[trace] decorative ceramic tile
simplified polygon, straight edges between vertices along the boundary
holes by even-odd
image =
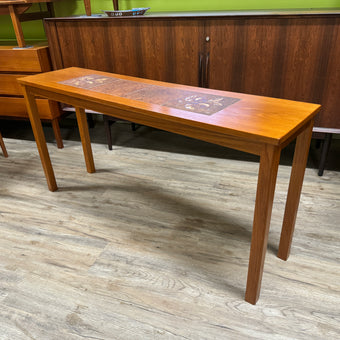
[[[97,86],[99,86],[105,84],[109,82],[112,82],[112,80],[117,80],[117,78],[108,77],[97,75],[87,75],[89,76],[85,76],[74,78],[61,82],[59,83],[63,84],[80,88],[85,89],[91,89]]]
[[[210,115],[222,110],[240,100],[241,99],[235,98],[222,96],[218,96],[209,94],[202,93],[198,93],[191,91],[179,91],[178,96],[169,100],[169,101],[163,104],[166,106],[207,115]]]
[[[144,83],[112,77],[96,75],[90,75],[71,79],[59,83],[83,89],[88,89],[95,92],[117,96],[129,99],[168,107],[201,114],[210,115],[222,110],[240,100],[237,98],[214,95],[193,91],[183,90]]]

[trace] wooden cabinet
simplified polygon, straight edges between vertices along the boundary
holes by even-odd
[[[340,129],[340,38],[340,15],[291,16],[256,18],[251,17],[213,20],[206,20],[206,35],[210,35],[208,86],[212,88],[301,101],[319,103],[323,105],[321,113],[317,116],[315,126]]]
[[[203,34],[203,28],[199,21],[195,20],[186,21],[170,20],[158,20],[156,21],[139,21],[138,28],[139,34],[137,40],[139,43],[137,59],[137,64],[139,65],[138,76],[152,79],[190,85],[198,86],[199,76],[199,53],[201,49],[201,38]]]
[[[96,17],[50,18],[45,20],[45,27],[51,50],[52,61],[55,69],[72,66],[76,66],[165,81],[232,91],[322,104],[323,107],[314,124],[318,127],[340,129],[340,28],[340,11],[321,11],[295,12],[279,11],[257,12],[190,13],[151,15],[141,17],[119,18]]]
[[[199,76],[199,52],[201,48],[201,38],[204,32],[199,21],[192,20],[188,21],[168,20],[134,20],[121,18],[121,20],[111,20],[107,21],[97,20],[78,20],[48,21],[45,26],[51,47],[52,59],[56,69],[72,66],[76,66],[157,80],[174,82],[198,86]]]
[[[16,79],[26,75],[49,71],[52,69],[47,43],[41,43],[29,48],[19,49],[9,46],[0,46],[0,117],[21,118],[28,118],[25,102],[21,88]],[[62,113],[57,103],[46,99],[37,100],[40,116],[43,120],[51,121],[57,144],[59,148],[63,147],[58,121]]]

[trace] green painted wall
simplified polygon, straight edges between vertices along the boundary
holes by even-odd
[[[120,9],[129,9],[135,7],[151,7],[150,12],[171,11],[193,11],[216,10],[240,10],[263,9],[301,9],[324,8],[340,8],[340,0],[240,0],[236,1],[218,0],[201,1],[195,0],[174,0],[170,1],[158,0],[119,0]],[[55,3],[56,15],[59,16],[79,15],[85,13],[84,5],[82,0],[64,0]],[[44,39],[45,37],[42,23],[39,21],[34,22],[26,22],[22,24],[24,32],[25,38],[35,40]],[[0,17],[0,40],[15,40],[15,37],[11,22],[10,17],[4,15]],[[112,9],[114,3],[110,0],[91,0],[92,13],[100,13],[102,9],[107,10]],[[33,9],[38,7],[31,7]]]

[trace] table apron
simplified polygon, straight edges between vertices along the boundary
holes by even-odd
[[[90,109],[97,112],[118,118],[131,121],[135,123],[144,125],[164,130],[211,143],[260,156],[266,144],[273,144],[262,141],[256,140],[256,136],[252,138],[241,136],[230,135],[222,132],[205,129],[202,126],[185,124],[184,122],[169,120],[164,117],[157,117],[138,111],[123,109],[102,103],[94,102],[94,101],[54,92],[44,89],[32,87],[24,85],[29,93],[35,96],[40,96],[76,107]]]

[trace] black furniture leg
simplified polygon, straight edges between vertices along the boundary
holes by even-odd
[[[321,139],[316,139],[315,145],[316,149],[319,149],[321,145]]]
[[[112,140],[111,125],[113,124],[118,120],[113,117],[105,115],[103,115],[103,119],[105,127],[107,138],[108,149],[111,150],[112,150]]]
[[[321,152],[321,156],[319,166],[318,176],[322,176],[324,171],[326,161],[330,146],[332,138],[332,134],[330,133],[326,133],[325,135],[325,139],[324,139],[322,148]]]
[[[92,128],[95,126],[95,122],[91,113],[88,113],[86,114],[87,118],[88,125],[91,129]]]
[[[111,150],[112,150],[112,140],[111,125],[115,123],[118,119],[115,118],[111,116],[105,115],[103,115],[103,119],[105,127],[107,138],[108,149]],[[131,125],[132,131],[136,131],[138,125],[134,123],[131,123]]]

